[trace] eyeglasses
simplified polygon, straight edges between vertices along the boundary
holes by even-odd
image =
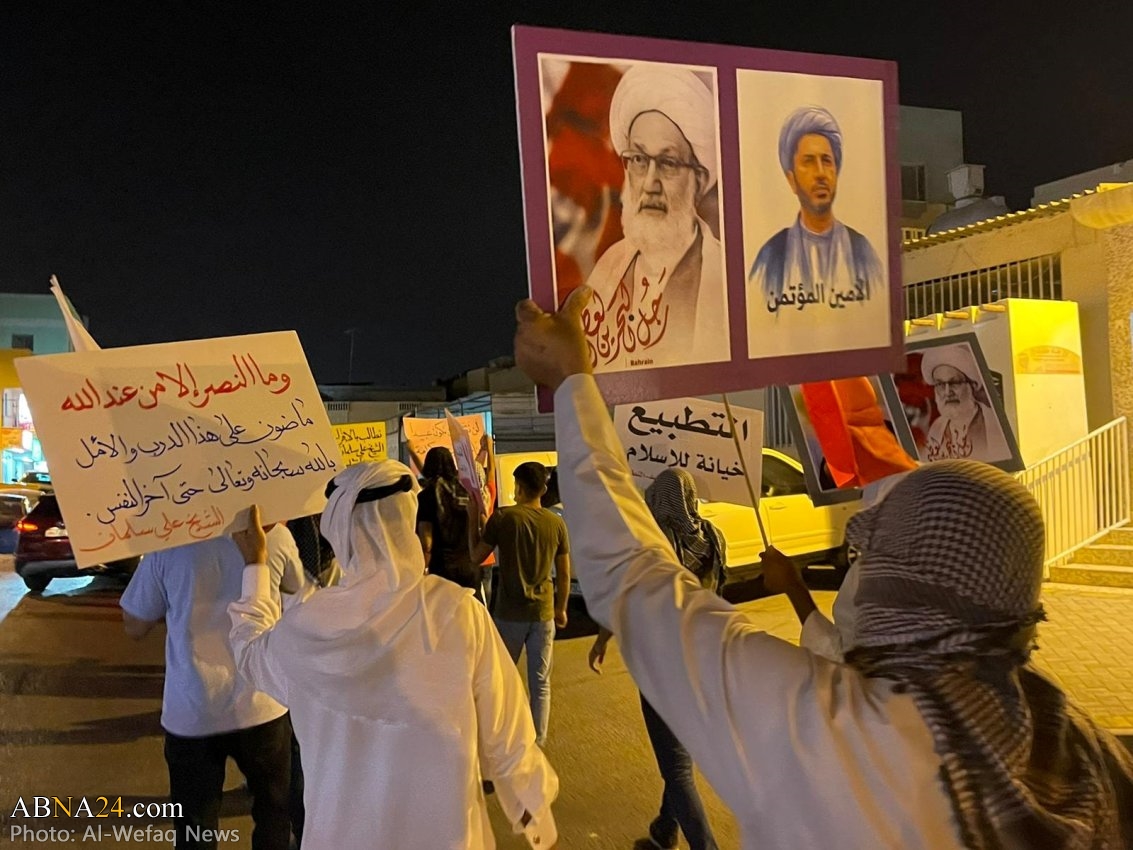
[[[953,380],[933,382],[932,386],[937,391],[943,391],[951,389],[957,390],[966,385],[970,386],[975,384],[973,381],[966,379],[953,379]]]
[[[626,170],[635,177],[641,177],[646,175],[649,169],[650,163],[656,163],[657,172],[661,177],[669,179],[677,177],[685,167],[694,171],[707,171],[702,166],[694,162],[686,162],[666,155],[656,156],[651,156],[638,151],[630,151],[621,153],[621,159]]]

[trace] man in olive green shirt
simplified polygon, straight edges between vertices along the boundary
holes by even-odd
[[[480,564],[494,548],[499,549],[499,585],[495,600],[494,621],[512,659],[517,663],[524,647],[527,653],[528,683],[537,743],[541,748],[546,742],[550,705],[550,678],[555,627],[566,627],[570,580],[569,548],[566,525],[559,516],[541,506],[540,499],[547,489],[548,471],[541,463],[525,462],[514,471],[516,505],[496,510],[480,535],[475,521],[469,523],[470,546],[474,563]]]

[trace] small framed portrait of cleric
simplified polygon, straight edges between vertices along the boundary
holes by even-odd
[[[862,488],[876,481],[917,468],[916,447],[891,377],[886,375],[813,382],[781,388],[777,395],[782,402],[803,467],[808,492],[814,505],[836,504],[861,498]]]
[[[883,88],[879,80],[748,70],[737,73],[746,290],[745,294],[748,354],[752,359],[803,352],[846,351],[888,346],[892,340]]]
[[[1016,439],[1005,412],[1000,391],[986,362],[975,333],[908,342],[907,367],[894,375],[895,386],[920,459],[926,462],[949,459],[969,459],[985,462],[1012,473],[1024,469]]]

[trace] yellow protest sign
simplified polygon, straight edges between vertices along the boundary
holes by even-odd
[[[387,459],[388,455],[386,436],[386,426],[384,421],[375,421],[331,426],[345,466],[368,462],[374,462]]]

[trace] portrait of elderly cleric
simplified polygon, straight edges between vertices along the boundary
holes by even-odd
[[[1017,468],[1017,452],[1011,432],[994,387],[989,387],[989,372],[974,348],[974,337],[970,340],[945,342],[909,352],[908,370],[895,376],[898,392],[910,421],[921,460],[971,459],[999,465],[1008,470]]]
[[[603,372],[729,360],[730,350],[719,210],[717,105],[714,71],[667,64],[635,63],[627,67],[571,62],[554,92],[547,115],[547,149],[556,255],[556,296],[560,302],[577,283],[587,282],[595,294],[583,317],[594,371]],[[590,81],[585,98],[578,96],[572,126],[563,128],[564,100],[582,86],[576,82],[585,75]],[[605,137],[587,142],[577,136],[587,128]],[[595,115],[604,96],[609,98],[605,115]],[[549,67],[543,62],[545,96]],[[604,178],[609,183],[595,191],[595,184]]]
[[[867,301],[885,290],[887,282],[881,261],[867,238],[835,217],[834,206],[843,159],[843,137],[838,122],[828,110],[818,106],[807,106],[792,112],[783,124],[779,136],[779,164],[788,185],[799,201],[799,214],[792,225],[777,232],[760,248],[749,274],[749,306],[757,289],[768,312],[775,313],[810,303],[841,307]]]

